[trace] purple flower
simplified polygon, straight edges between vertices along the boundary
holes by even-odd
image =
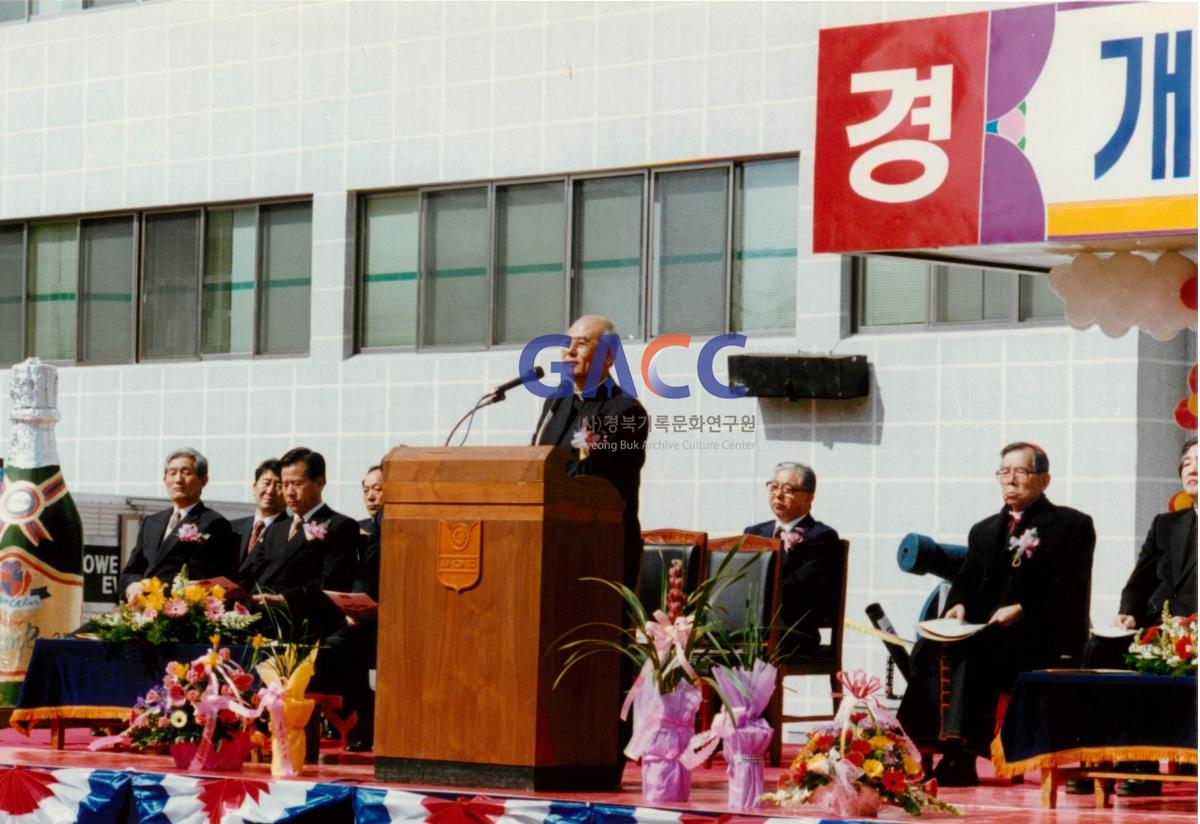
[[[805,530],[801,527],[797,525],[782,536],[784,541],[785,549],[791,549],[804,542],[805,534]]]
[[[182,542],[189,543],[203,543],[208,539],[209,535],[200,533],[198,526],[193,523],[187,523],[180,526],[177,530],[178,539]]]
[[[308,522],[304,523],[303,529],[307,541],[315,541],[324,540],[328,533],[329,521],[319,524]]]

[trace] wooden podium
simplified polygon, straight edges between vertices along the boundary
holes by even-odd
[[[620,579],[622,564],[622,499],[611,485],[597,477],[565,477],[568,452],[549,447],[400,448],[393,449],[382,464],[385,481],[376,693],[375,770],[378,779],[411,783],[522,789],[601,789],[611,787],[622,762],[618,757],[619,656],[591,656],[552,688],[567,655],[559,650],[566,632],[592,621],[614,626],[623,622],[623,603],[609,588],[580,578]],[[601,627],[589,627],[571,637],[617,637]]]

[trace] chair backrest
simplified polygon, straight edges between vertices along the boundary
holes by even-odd
[[[638,598],[648,613],[662,608],[666,575],[672,560],[682,560],[686,592],[695,588],[700,566],[698,559],[703,556],[707,543],[707,533],[702,532],[668,529],[642,531],[643,547],[637,589]]]
[[[748,609],[753,607],[761,624],[770,628],[768,646],[774,648],[775,629],[770,622],[779,602],[781,544],[779,540],[754,536],[733,536],[710,542],[705,566],[706,576],[710,577],[718,571],[730,553],[736,551],[747,559],[733,559],[727,571],[743,571],[742,577],[721,589],[712,600],[713,610],[731,632],[745,625]]]

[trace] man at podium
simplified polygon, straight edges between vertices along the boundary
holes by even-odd
[[[622,393],[610,374],[613,361],[610,348],[602,364],[592,363],[602,336],[617,336],[611,320],[600,316],[586,315],[576,320],[567,331],[570,347],[562,350],[562,361],[573,366],[574,392],[569,396],[546,399],[532,444],[557,446],[571,451],[573,456],[567,470],[569,476],[592,475],[604,478],[618,490],[624,502],[623,527],[623,582],[632,588],[636,588],[642,547],[638,514],[640,473],[645,460],[645,446],[649,425],[648,414],[636,399]],[[595,390],[584,391],[593,367],[602,371]]]

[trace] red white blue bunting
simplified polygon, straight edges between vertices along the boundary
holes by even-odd
[[[50,769],[20,766],[0,766],[0,822],[19,824],[127,824],[219,824],[292,822],[298,824],[568,824],[818,824],[820,818],[765,818],[757,816],[717,816],[632,806],[539,799],[493,797],[447,792],[424,792],[275,779],[240,774],[217,778],[83,769]]]

